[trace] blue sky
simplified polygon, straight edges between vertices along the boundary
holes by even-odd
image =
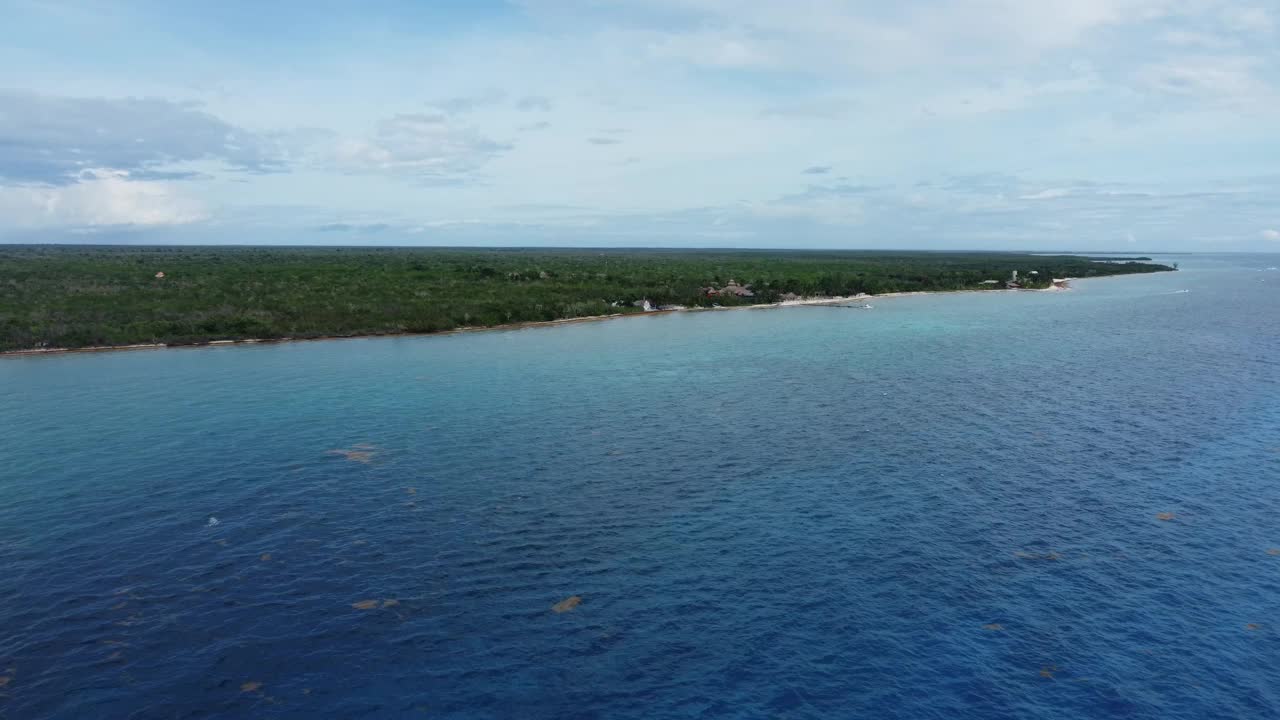
[[[1280,7],[1239,0],[924,0],[893,3],[827,0],[579,0],[209,3],[0,0],[0,242],[231,243],[814,247],[1280,251]]]

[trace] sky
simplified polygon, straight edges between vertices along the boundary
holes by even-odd
[[[476,0],[240,2],[0,0],[0,242],[887,248],[1280,252],[1280,6],[1273,0],[787,0]]]

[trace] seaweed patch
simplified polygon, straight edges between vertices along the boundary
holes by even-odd
[[[372,610],[382,608],[391,608],[400,606],[401,602],[397,599],[367,599],[353,603],[351,607],[358,610]]]
[[[1053,550],[1046,553],[1030,553],[1022,551],[1016,551],[1014,554],[1016,558],[1027,560],[1043,560],[1054,561],[1061,559],[1061,555]]]
[[[326,454],[335,455],[340,455],[349,461],[364,464],[370,464],[375,453],[371,450],[353,449],[339,449],[326,450]]]
[[[551,607],[552,611],[558,614],[568,612],[574,610],[582,601],[581,597],[576,595],[567,598],[557,603]]]

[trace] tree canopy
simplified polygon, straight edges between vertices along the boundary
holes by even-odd
[[[1171,270],[1166,266],[1124,259],[1102,262],[1089,257],[994,253],[597,249],[513,249],[439,248],[11,246],[0,248],[0,350],[123,345],[142,343],[188,344],[227,339],[307,337],[436,332],[471,326],[486,326],[643,311],[634,301],[695,306],[770,303],[789,293],[803,296],[1001,288],[1015,269],[1023,287],[1046,287],[1054,277],[1086,277]],[[709,295],[706,288],[721,288],[732,282],[752,288],[753,296]]]

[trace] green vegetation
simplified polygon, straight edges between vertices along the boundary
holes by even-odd
[[[1015,269],[1026,287],[1046,287],[1052,277],[1084,277],[1170,270],[1167,266],[1132,262],[1098,262],[1082,257],[991,253],[657,250],[395,248],[215,248],[64,246],[0,246],[0,350],[151,343],[188,344],[214,340],[438,332],[457,328],[635,312],[635,300],[691,306],[732,305],[775,302],[788,292],[804,296],[999,288]],[[732,281],[751,287],[754,297],[708,296],[704,287],[722,288]]]

